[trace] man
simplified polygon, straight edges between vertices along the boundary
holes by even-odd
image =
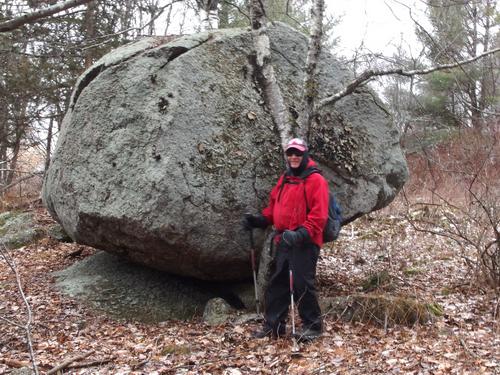
[[[254,337],[261,338],[269,336],[274,338],[285,334],[290,301],[289,270],[292,270],[294,287],[294,300],[296,301],[303,328],[296,336],[303,340],[311,340],[320,336],[322,329],[321,311],[318,302],[315,285],[316,266],[320,249],[323,243],[323,229],[327,220],[329,196],[328,183],[320,173],[313,173],[304,178],[308,169],[316,167],[316,163],[309,157],[307,145],[302,139],[294,138],[288,142],[285,151],[288,167],[286,172],[271,191],[268,206],[262,210],[262,214],[254,215],[246,214],[243,222],[245,229],[264,228],[272,224],[277,232],[275,237],[276,253],[271,276],[265,298],[265,320],[262,330],[255,332]]]

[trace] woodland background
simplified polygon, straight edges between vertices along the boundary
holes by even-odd
[[[401,132],[401,138],[412,176],[397,200],[389,207],[345,226],[343,237],[332,247],[324,250],[318,277],[322,293],[351,294],[367,288],[377,292],[439,302],[444,315],[432,325],[412,327],[340,322],[326,317],[326,335],[320,342],[303,348],[299,357],[291,357],[289,341],[257,343],[248,340],[252,324],[209,328],[201,322],[170,322],[154,326],[113,320],[56,293],[47,275],[95,251],[85,247],[74,257],[79,245],[58,243],[46,238],[17,250],[3,248],[0,266],[1,318],[0,372],[30,365],[26,331],[32,334],[31,350],[43,372],[72,356],[88,354],[91,364],[83,357],[72,362],[87,364],[81,371],[91,373],[243,373],[259,371],[266,373],[499,373],[500,229],[499,95],[500,53],[493,53],[470,64],[459,63],[500,47],[499,10],[496,0],[430,0],[425,3],[430,28],[424,29],[415,19],[415,32],[422,47],[418,55],[411,54],[403,41],[391,56],[373,55],[360,46],[352,56],[338,56],[359,76],[368,69],[389,70],[424,70],[435,65],[456,64],[454,68],[421,75],[385,75],[377,80],[376,87]],[[33,210],[42,224],[50,222],[39,201],[41,184],[77,77],[101,56],[116,47],[148,35],[169,35],[169,22],[183,25],[182,15],[190,11],[198,15],[199,29],[246,26],[250,23],[247,0],[211,1],[84,1],[54,15],[9,27],[9,21],[56,3],[49,1],[3,1],[0,6],[0,211]],[[310,28],[309,2],[304,0],[268,0],[267,18],[282,21],[307,33]],[[331,35],[340,18],[324,19],[323,45],[334,54],[336,41]]]

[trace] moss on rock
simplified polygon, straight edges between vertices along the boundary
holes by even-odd
[[[5,212],[0,215],[0,243],[11,249],[15,249],[29,244],[41,238],[44,234],[43,229],[37,226],[32,213],[28,212],[19,212],[14,211],[10,212]]]

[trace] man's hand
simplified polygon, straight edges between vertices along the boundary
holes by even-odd
[[[262,215],[254,215],[247,213],[245,213],[243,219],[242,224],[245,230],[249,231],[253,229],[254,228],[260,228],[265,229],[269,224],[269,223],[266,218]]]
[[[309,240],[311,238],[310,237],[307,231],[304,227],[299,227],[296,231],[286,230],[282,233],[281,238],[285,245],[289,247],[294,247],[302,244],[305,240]]]

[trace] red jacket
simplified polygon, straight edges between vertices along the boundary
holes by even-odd
[[[262,214],[278,231],[291,230],[295,230],[301,226],[305,227],[312,241],[320,247],[323,245],[323,229],[326,223],[328,216],[329,193],[328,184],[324,177],[318,173],[313,173],[305,179],[293,176],[281,176],[276,185],[271,192],[268,206],[262,210]],[[307,168],[316,166],[316,163],[310,159]],[[283,178],[286,178],[285,183],[281,189]]]

